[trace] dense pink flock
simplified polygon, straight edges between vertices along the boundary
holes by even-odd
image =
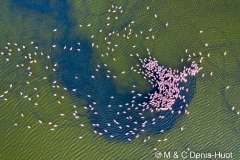
[[[172,107],[175,102],[177,98],[179,98],[185,102],[185,96],[181,96],[179,91],[184,89],[184,87],[180,87],[179,84],[181,82],[187,82],[187,76],[194,76],[201,70],[195,62],[192,62],[191,66],[188,68],[184,67],[184,69],[182,72],[178,73],[178,71],[166,68],[162,66],[159,66],[158,61],[149,56],[149,58],[148,59],[140,60],[142,64],[142,66],[145,70],[144,75],[149,78],[153,88],[157,87],[157,91],[153,93],[149,94],[149,99],[150,99],[148,103],[146,102],[143,103],[142,106],[147,109],[150,109],[151,112],[153,112],[152,106],[154,107],[156,111],[167,110],[172,110]],[[185,90],[188,91],[188,89]]]

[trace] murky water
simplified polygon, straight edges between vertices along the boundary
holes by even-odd
[[[98,1],[93,2],[77,1],[12,1],[0,1],[1,12],[0,16],[1,59],[0,120],[2,130],[0,141],[2,145],[0,157],[4,159],[128,159],[155,159],[155,151],[168,151],[181,153],[182,151],[209,152],[233,152],[233,159],[239,159],[239,114],[240,110],[238,94],[239,86],[239,25],[238,14],[239,4],[232,2],[159,2],[119,2],[114,3]],[[177,100],[173,106],[174,114],[170,111],[156,112],[144,112],[139,104],[148,100],[148,94],[154,91],[148,81],[138,70],[142,68],[139,58],[143,59],[148,57],[147,49],[151,50],[151,56],[157,59],[161,65],[181,71],[195,61],[202,69],[196,77],[189,77],[188,82],[182,85],[190,90],[184,93],[186,101]]]

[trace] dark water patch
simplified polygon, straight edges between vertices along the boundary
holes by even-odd
[[[185,113],[186,105],[190,103],[195,93],[196,83],[196,77],[188,77],[187,83],[180,84],[180,87],[184,87],[189,89],[188,92],[182,90],[181,95],[185,95],[186,103],[179,99],[178,98],[173,106],[174,113],[167,111],[153,113],[141,111],[144,109],[137,105],[147,99],[137,98],[135,102],[131,103],[132,97],[136,94],[119,94],[114,83],[112,78],[106,78],[107,71],[106,73],[107,68],[101,67],[97,73],[94,72],[94,67],[91,61],[95,54],[92,50],[90,44],[87,40],[80,40],[81,44],[81,49],[83,52],[78,52],[64,51],[54,58],[59,63],[60,67],[58,73],[63,84],[70,90],[76,89],[76,97],[88,100],[89,104],[88,109],[89,109],[90,119],[94,129],[96,131],[101,135],[111,137],[116,140],[132,140],[139,134],[144,131],[147,135],[160,134],[160,131],[168,131],[172,129],[177,120]],[[154,124],[152,123],[154,118],[156,119]],[[164,118],[159,118],[160,116],[164,116]],[[90,77],[94,74],[94,78]],[[75,79],[76,75],[79,79]],[[143,95],[146,96],[147,92]],[[110,98],[112,95],[114,98]],[[145,125],[144,122],[148,122]]]
[[[119,94],[114,83],[112,78],[106,78],[107,71],[107,67],[103,67],[101,63],[101,70],[97,73],[94,71],[95,67],[92,63],[98,54],[93,51],[91,45],[91,40],[81,37],[81,35],[74,35],[70,34],[73,29],[74,23],[68,16],[69,11],[69,7],[66,1],[59,1],[58,4],[53,4],[49,1],[41,1],[40,3],[36,1],[28,1],[24,0],[20,1],[12,0],[12,3],[19,8],[25,8],[29,11],[33,11],[42,14],[49,14],[55,22],[52,27],[58,26],[65,29],[60,29],[62,33],[61,39],[57,40],[53,37],[52,42],[62,49],[55,50],[52,47],[50,55],[52,56],[52,64],[58,63],[59,67],[56,73],[59,79],[66,88],[71,92],[76,88],[75,95],[79,98],[87,100],[89,104],[88,108],[90,115],[89,119],[90,119],[94,129],[99,133],[101,133],[105,136],[109,137],[113,136],[113,140],[133,140],[137,135],[144,131],[147,135],[160,134],[160,130],[168,131],[172,129],[178,118],[182,116],[186,108],[186,103],[189,104],[195,92],[196,82],[195,77],[188,78],[188,82],[186,84],[182,84],[185,88],[189,88],[189,92],[185,93],[182,91],[181,95],[185,95],[186,102],[184,103],[178,99],[173,106],[174,114],[169,111],[151,113],[142,111],[143,107],[138,106],[138,102],[146,101],[146,99],[140,98],[131,104],[133,94]],[[127,22],[117,27],[118,30],[122,30],[132,21],[128,20]],[[81,52],[77,52],[76,48],[79,47],[76,42],[81,42]],[[62,48],[67,45],[68,51]],[[69,47],[73,47],[73,51],[69,51]],[[157,118],[164,115],[163,119]],[[156,119],[154,124],[152,124],[154,118]],[[181,114],[176,113],[181,110]],[[95,78],[90,77],[94,74]],[[112,96],[115,98],[110,98]]]

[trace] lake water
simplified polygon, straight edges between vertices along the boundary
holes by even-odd
[[[240,131],[239,124],[240,115],[239,96],[240,85],[239,80],[240,54],[239,29],[240,3],[236,1],[174,1],[170,2],[160,1],[119,1],[113,2],[99,1],[61,1],[44,0],[40,1],[14,0],[2,0],[0,4],[0,39],[0,73],[1,79],[0,96],[0,123],[1,127],[0,138],[0,159],[124,159],[128,160],[141,159],[156,159],[155,152],[176,152],[180,157],[182,152],[212,153],[216,152],[227,153],[232,152],[234,159],[239,159]],[[189,77],[187,84],[181,84],[190,90],[183,93],[186,97],[186,102],[176,101],[173,107],[174,114],[169,111],[150,113],[141,111],[136,104],[146,101],[145,96],[154,91],[146,78],[134,71],[140,68],[139,57],[143,59],[148,56],[147,48],[151,51],[151,56],[157,59],[160,64],[166,67],[181,70],[195,61],[203,68],[196,77]],[[146,121],[146,127],[141,126]],[[136,105],[131,108],[132,102]]]

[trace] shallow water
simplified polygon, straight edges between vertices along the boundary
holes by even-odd
[[[3,144],[0,153],[1,159],[155,159],[155,151],[176,151],[180,153],[189,149],[196,152],[233,152],[233,159],[239,159],[239,114],[240,110],[238,94],[239,87],[239,19],[239,3],[222,1],[212,2],[182,2],[178,1],[172,2],[156,1],[146,2],[130,2],[118,1],[113,3],[102,1],[87,2],[83,1],[18,1],[0,1],[0,24],[1,36],[0,51],[5,53],[0,56],[0,72],[1,80],[0,95],[4,95],[0,100],[0,120],[1,126],[0,143]],[[152,90],[150,85],[143,75],[129,70],[133,66],[138,69],[136,64],[140,64],[136,52],[142,58],[148,57],[146,48],[150,49],[151,53],[163,66],[181,70],[195,59],[203,69],[200,73],[186,84],[190,90],[186,95],[189,115],[183,114],[170,114],[170,112],[146,114],[144,120],[139,114],[140,110],[134,109],[128,111],[126,103],[131,103],[133,95],[139,93],[145,95]],[[155,125],[148,123],[144,132],[140,132],[142,123],[160,115],[165,115],[164,119],[157,120]],[[122,6],[123,13],[108,13],[112,6]],[[134,134],[124,135],[133,128],[137,128]],[[197,54],[191,60],[187,61],[188,55],[193,53]],[[38,62],[30,64],[29,53],[31,53],[31,58]],[[176,102],[173,108],[177,110],[181,102]],[[143,96],[136,99],[137,103],[145,100]],[[202,63],[198,62],[200,58],[199,51],[204,58]],[[114,119],[122,125],[123,129],[119,129]],[[132,116],[132,120],[127,120],[126,116]],[[94,111],[90,110],[89,104],[94,107]],[[11,53],[5,47],[12,49]],[[133,121],[138,122],[135,127]],[[112,77],[107,79],[106,74]],[[132,33],[128,35],[131,27]],[[32,71],[32,76],[27,75]],[[184,52],[188,48],[188,54]],[[136,84],[136,88],[131,87]]]

